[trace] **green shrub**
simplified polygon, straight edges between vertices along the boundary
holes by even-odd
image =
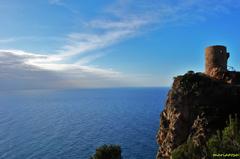
[[[97,148],[95,154],[89,159],[122,159],[121,152],[121,147],[118,145],[104,145],[102,146],[101,146]]]
[[[238,120],[237,116],[236,115],[234,119],[230,116],[229,117],[229,121],[227,122],[227,126],[221,131],[217,131],[217,134],[212,136],[208,141],[207,144],[209,151],[210,154],[225,153],[239,153],[240,151],[240,132]]]
[[[207,158],[213,158],[213,154],[239,154],[240,150],[240,132],[238,120],[237,115],[233,119],[230,115],[229,117],[229,121],[227,122],[227,126],[221,131],[219,130],[207,140],[206,145],[202,145],[198,147],[194,145],[191,138],[188,139],[187,142],[177,147],[172,153],[172,159],[198,159],[201,154],[201,150],[203,152],[205,149],[207,152]]]
[[[196,159],[200,158],[201,155],[202,157],[202,151],[203,151],[202,147],[201,147],[194,145],[191,139],[187,139],[189,140],[185,143],[181,145],[172,152],[172,159]]]

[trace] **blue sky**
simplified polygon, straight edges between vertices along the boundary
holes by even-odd
[[[240,55],[239,35],[240,21],[240,2],[232,0],[210,0],[174,0],[170,1],[164,0],[94,0],[89,1],[75,0],[6,0],[0,2],[0,69],[0,89],[37,89],[91,87],[113,87],[136,86],[171,86],[173,76],[184,73],[189,70],[204,71],[204,48],[210,45],[226,45],[230,54],[229,65],[239,69]]]

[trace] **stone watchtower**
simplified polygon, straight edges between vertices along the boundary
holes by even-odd
[[[209,76],[218,78],[219,74],[220,73],[227,72],[227,61],[229,57],[229,52],[228,54],[227,50],[225,46],[218,45],[214,45],[216,46],[210,46],[205,49],[205,74],[209,75]]]

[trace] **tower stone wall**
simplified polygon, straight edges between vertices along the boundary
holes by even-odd
[[[220,72],[227,72],[227,61],[229,57],[229,53],[227,52],[227,48],[224,46],[218,45],[214,45],[216,46],[210,46],[205,49],[205,74],[209,75],[209,76],[213,77],[220,74],[218,73]]]

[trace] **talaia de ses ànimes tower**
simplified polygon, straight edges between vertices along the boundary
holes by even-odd
[[[213,78],[220,80],[226,81],[227,83],[234,84],[240,84],[240,72],[234,71],[229,71],[228,68],[228,63],[227,63],[230,56],[231,55],[227,52],[227,48],[225,46],[219,45],[213,45],[215,46],[210,46],[205,49],[205,74]]]

